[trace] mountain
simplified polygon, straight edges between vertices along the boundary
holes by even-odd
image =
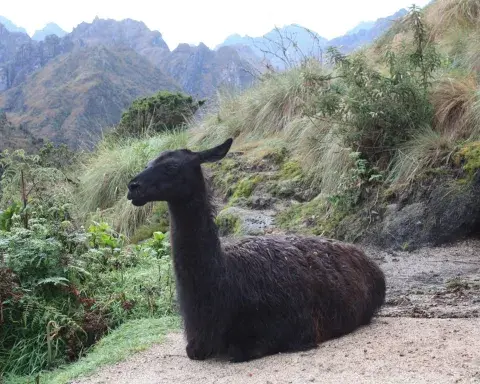
[[[320,57],[321,51],[330,46],[334,46],[344,53],[349,53],[367,44],[371,43],[388,30],[394,21],[406,15],[407,10],[403,9],[388,17],[379,19],[374,22],[362,22],[342,36],[329,40],[322,37],[317,33],[304,28],[296,24],[289,25],[282,28],[277,28],[260,37],[241,36],[237,34],[227,37],[225,41],[217,46],[216,49],[227,46],[234,47],[239,51],[244,47],[250,48],[257,56],[266,58],[276,69],[282,70],[289,66],[290,63],[296,63],[305,56]],[[288,48],[284,54],[282,47]]]
[[[260,37],[241,36],[237,34],[231,35],[222,43],[215,48],[216,50],[226,46],[232,46],[238,48],[247,46],[259,57],[264,58],[276,68],[281,70],[293,63],[296,63],[304,57],[307,56],[317,55],[322,47],[326,44],[327,40],[316,33],[308,30],[296,24],[292,24],[280,28],[276,28],[264,35]],[[282,51],[285,46],[286,52]]]
[[[55,23],[48,23],[43,29],[39,30],[36,31],[32,37],[33,40],[38,41],[43,41],[47,36],[51,35],[55,35],[60,38],[65,36],[68,33],[65,31]]]
[[[171,76],[182,88],[185,92],[197,97],[212,97],[218,88],[222,86],[241,88],[250,85],[254,78],[253,74],[261,70],[260,59],[252,52],[244,52],[245,56],[230,48],[222,51],[211,51],[204,43],[197,46],[182,44],[171,52],[159,31],[151,31],[143,22],[127,19],[121,21],[97,19],[90,23],[83,23],[76,27],[69,36],[75,45],[86,46],[129,47]]]
[[[370,30],[373,26],[374,28],[375,22],[373,21],[368,21],[366,22],[361,22],[353,28],[351,30],[347,31],[346,35],[350,35],[355,34],[361,31],[362,30]]]
[[[368,29],[360,28],[359,32],[344,35],[333,39],[328,42],[328,45],[337,47],[342,53],[349,53],[355,50],[371,43],[382,35],[392,26],[394,22],[406,15],[409,12],[405,9],[402,9],[390,16],[385,18],[381,18],[375,21],[373,25]]]
[[[182,87],[186,92],[196,97],[203,98],[211,96],[221,87],[233,87],[237,89],[241,89],[250,85],[254,80],[256,75],[262,71],[262,68],[258,61],[248,59],[256,56],[250,51],[244,59],[239,52],[234,48],[230,47],[223,47],[215,51],[209,49],[205,44],[202,43],[197,46],[193,46],[186,44],[180,44],[170,55],[166,56],[161,65],[165,72],[171,75]]]
[[[45,66],[50,60],[59,55],[73,50],[73,45],[69,39],[61,39],[54,35],[50,35],[40,42],[33,41],[27,35],[20,33],[10,33],[0,25],[0,91],[4,91],[8,89],[16,86],[24,82],[30,74]],[[2,47],[6,48],[2,55]]]
[[[68,35],[74,43],[81,46],[97,46],[101,45],[109,47],[127,47],[148,58],[152,63],[157,64],[170,52],[169,48],[159,31],[151,31],[144,23],[130,19],[126,19],[121,21],[117,21],[110,19],[101,19],[97,18],[91,23],[82,22]]]
[[[43,41],[36,41],[23,34],[9,32],[6,28],[0,26],[0,107],[6,111],[12,126],[20,126],[31,131],[37,137],[43,137],[77,146],[82,141],[94,142],[101,130],[117,123],[123,111],[138,97],[151,95],[161,90],[178,90],[203,98],[213,97],[219,87],[245,88],[255,79],[255,74],[261,71],[260,61],[251,50],[243,49],[243,54],[229,47],[214,52],[203,44],[196,46],[181,46],[171,53],[160,32],[149,30],[144,23],[128,19],[121,21],[97,19],[90,23],[81,23],[70,33],[61,38],[55,35],[47,35]]]
[[[0,107],[6,111],[9,119],[13,125],[25,127],[38,137],[47,137],[56,142],[67,143],[73,147],[78,147],[82,144],[91,145],[97,140],[102,130],[118,122],[122,113],[133,100],[141,96],[153,94],[159,90],[178,91],[179,87],[166,75],[145,58],[128,48],[113,49],[102,46],[76,48],[68,54],[56,57],[47,65],[29,77],[28,80],[0,95]]]
[[[8,31],[13,32],[22,33],[27,34],[27,31],[23,28],[16,25],[11,21],[8,19],[2,16],[0,16],[0,24],[2,24]]]

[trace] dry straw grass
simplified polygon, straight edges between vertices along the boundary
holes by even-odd
[[[472,75],[467,76],[449,75],[439,80],[434,88],[431,99],[435,112],[435,129],[443,135],[456,139],[464,138],[468,138],[477,132],[479,119],[478,112],[478,105],[479,101],[478,96],[478,86],[477,79]]]
[[[427,22],[432,26],[432,37],[438,39],[446,33],[450,33],[452,29],[457,28],[477,28],[480,24],[480,2],[477,0],[436,0],[427,10]]]

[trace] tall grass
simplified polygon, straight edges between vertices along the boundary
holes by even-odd
[[[389,181],[398,186],[408,184],[414,181],[418,175],[425,171],[425,170],[448,164],[455,148],[455,140],[450,136],[434,130],[430,126],[425,126],[417,133],[413,139],[397,150],[389,175]]]
[[[192,131],[195,142],[204,145],[216,143],[230,137],[236,137],[241,140],[258,139],[282,134],[291,121],[305,113],[315,101],[319,83],[326,74],[318,62],[308,62],[303,65],[281,73],[267,75],[261,79],[257,85],[248,89],[239,95],[225,94],[220,94],[219,107],[218,112],[213,114],[195,127]]]
[[[121,229],[126,235],[131,235],[137,227],[143,223],[152,209],[152,204],[147,205],[141,209],[133,209],[130,202],[125,198],[127,191],[127,184],[137,173],[143,169],[149,161],[156,157],[164,150],[182,148],[187,145],[188,133],[183,130],[140,139],[121,139],[113,141],[102,141],[92,156],[85,161],[78,176],[79,180],[79,187],[77,193],[77,199],[80,215],[85,218],[98,210],[111,219],[115,227]]]
[[[286,138],[291,149],[296,156],[301,159],[305,170],[311,181],[313,186],[318,188],[326,195],[333,193],[337,190],[339,177],[347,172],[352,165],[352,161],[349,155],[353,150],[344,144],[343,138],[338,127],[331,123],[325,121],[307,117],[303,117],[291,121],[286,130]]]
[[[476,0],[437,0],[430,8],[428,14],[428,21],[432,24],[434,33],[439,34],[452,28],[457,27],[477,27],[480,23],[480,3]]]
[[[431,98],[435,111],[435,126],[436,130],[453,138],[467,138],[476,132],[480,116],[476,116],[478,112],[477,106],[479,102],[479,92],[477,80],[473,75],[461,75],[449,74],[438,81],[433,90]]]

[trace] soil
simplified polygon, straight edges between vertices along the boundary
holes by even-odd
[[[432,248],[424,248],[411,252],[389,252],[373,248],[365,248],[366,252],[379,263],[385,272],[388,286],[386,304],[371,324],[341,338],[323,343],[316,349],[302,353],[280,354],[245,363],[235,364],[218,360],[190,361],[185,354],[185,342],[181,332],[170,334],[165,342],[114,366],[105,367],[90,377],[76,381],[71,384],[98,384],[102,383],[157,384],[163,383],[198,384],[248,383],[252,384],[349,383],[480,383],[480,240],[469,240],[454,245]]]

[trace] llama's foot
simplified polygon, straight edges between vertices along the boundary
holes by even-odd
[[[260,346],[253,346],[235,345],[231,344],[228,349],[227,353],[230,359],[229,361],[232,363],[237,363],[244,362],[260,358],[267,355],[274,354],[276,351],[269,351],[265,348],[261,348]]]
[[[229,361],[232,363],[236,363],[245,362],[251,360],[251,353],[250,353],[240,346],[236,345],[230,345],[228,349],[228,355],[230,359]]]
[[[318,344],[317,343],[312,341],[313,342],[308,342],[301,344],[299,344],[295,343],[288,347],[289,348],[285,351],[288,352],[300,352],[307,351],[318,348]]]
[[[212,353],[206,350],[206,349],[199,346],[194,342],[193,343],[192,341],[187,344],[186,349],[187,356],[192,360],[204,360],[208,358],[211,354]]]

